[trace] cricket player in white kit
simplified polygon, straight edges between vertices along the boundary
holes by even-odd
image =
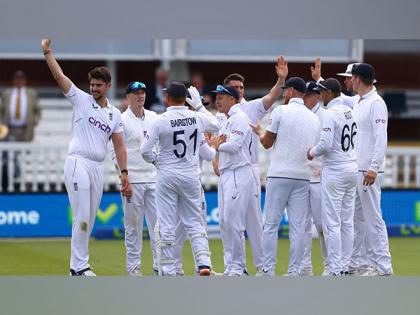
[[[273,147],[270,164],[267,174],[266,193],[263,234],[264,275],[275,275],[278,241],[278,231],[284,209],[287,207],[289,222],[290,256],[287,275],[299,275],[305,240],[305,230],[309,204],[309,181],[311,173],[306,156],[307,150],[315,144],[319,131],[319,123],[316,115],[306,108],[302,99],[307,89],[305,81],[297,77],[292,77],[287,80],[284,87],[285,91],[285,98],[289,101],[287,105],[279,106],[273,110],[270,123],[265,133],[260,126],[253,126],[254,131],[259,135],[261,143],[266,149]]]
[[[393,275],[391,256],[389,250],[387,229],[383,219],[380,206],[381,188],[381,182],[385,166],[385,156],[387,145],[387,132],[388,114],[386,104],[378,94],[374,85],[375,79],[375,73],[373,68],[370,64],[361,63],[352,68],[352,82],[354,91],[360,96],[360,100],[354,107],[355,120],[358,126],[358,137],[356,143],[357,165],[358,163],[357,194],[355,213],[355,225],[366,224],[366,236],[368,251],[368,256],[374,269],[369,271],[364,275]],[[360,252],[360,246],[363,242],[363,233],[357,233],[354,244],[353,255],[354,268],[359,268],[358,264]]]
[[[126,89],[126,97],[128,101],[128,108],[122,115],[125,142],[127,150],[128,170],[130,174],[130,182],[132,190],[132,197],[122,196],[124,215],[125,241],[126,253],[126,270],[129,275],[134,276],[141,276],[141,261],[144,219],[146,218],[147,225],[151,242],[151,246],[153,255],[153,269],[158,270],[158,264],[156,254],[156,244],[154,234],[154,229],[156,222],[155,186],[156,178],[156,170],[154,165],[145,161],[142,157],[140,151],[140,146],[144,142],[145,136],[155,118],[156,120],[157,114],[144,108],[144,104],[146,99],[146,85],[141,82],[130,82]]]
[[[237,106],[239,99],[239,94],[234,87],[218,85],[216,89],[216,104],[218,111],[225,114],[227,118],[222,124],[218,136],[226,136],[226,142],[216,146],[218,154],[220,177],[218,185],[218,200],[220,229],[224,250],[225,269],[224,274],[228,276],[238,276],[247,275],[246,266],[245,232],[246,228],[254,218],[255,209],[258,201],[260,188],[252,167],[250,146],[252,141],[251,134],[250,121],[246,114]]]
[[[203,133],[198,135],[199,151],[199,159],[197,167],[198,167],[201,183],[201,173],[203,161],[211,161],[215,159],[216,154],[216,150],[208,144],[208,139],[214,147],[218,141],[224,142],[225,139],[222,139],[218,137],[208,137]],[[184,226],[179,218],[178,219],[177,227],[175,234],[176,234],[175,249],[176,271],[177,275],[185,275],[182,266],[182,250],[188,237]],[[186,105],[188,105],[191,110],[203,106],[199,92],[195,87],[191,86],[188,90],[186,101]],[[207,208],[204,189],[201,186],[201,198],[200,202],[202,219],[207,231]],[[195,260],[195,269],[197,273],[199,272],[197,263]],[[212,269],[212,275],[214,272]]]
[[[308,159],[312,160],[315,156],[323,156],[323,165],[321,178],[322,192],[321,200],[322,206],[324,230],[326,241],[328,257],[328,275],[347,275],[349,267],[353,245],[354,232],[353,227],[354,203],[356,191],[356,185],[357,167],[354,146],[357,126],[354,120],[351,108],[343,104],[341,93],[341,84],[333,77],[318,83],[322,99],[327,108],[323,115],[320,141],[317,145],[308,151]]]
[[[320,244],[322,259],[323,257],[324,270],[326,270],[327,254],[322,222],[321,193],[321,184],[320,182],[322,166],[322,158],[318,157],[312,160],[309,165],[311,170],[309,196],[309,214],[307,217],[305,243],[304,251],[300,270],[300,275],[313,275],[313,271],[311,258],[312,244],[312,225],[314,224],[318,233]],[[307,87],[307,91],[303,98],[305,106],[316,114],[320,123],[322,124],[322,115],[325,110],[315,81],[310,81],[306,83]],[[318,134],[321,130],[320,128]]]
[[[166,112],[160,115],[153,123],[141,148],[142,155],[145,160],[155,165],[157,169],[156,196],[157,216],[159,232],[158,250],[161,254],[161,269],[163,276],[176,276],[175,253],[175,232],[178,216],[188,233],[195,259],[198,263],[200,275],[211,275],[211,261],[206,230],[202,220],[200,205],[201,185],[199,180],[198,161],[198,135],[206,131],[213,132],[218,130],[217,121],[214,116],[207,112],[203,107],[197,108],[198,112],[191,111],[184,105],[187,91],[184,84],[177,82],[172,82],[165,90],[165,100],[168,107]],[[158,144],[158,152],[153,151]]]
[[[104,67],[96,68],[89,72],[89,79],[91,96],[79,89],[64,75],[53,54],[50,46],[51,40],[43,39],[41,44],[47,64],[56,81],[68,100],[72,103],[74,109],[72,127],[72,135],[64,170],[65,183],[73,213],[73,220],[71,244],[70,274],[76,276],[95,276],[88,262],[89,258],[88,245],[103,191],[103,162],[106,156],[108,140],[112,139],[118,164],[121,170],[121,190],[124,195],[131,195],[131,188],[128,178],[126,149],[124,144],[122,123],[120,112],[107,101],[106,94],[111,86],[111,77],[108,69]]]
[[[279,97],[282,91],[281,87],[283,86],[288,73],[287,62],[283,56],[280,56],[275,67],[278,78],[275,84],[271,89],[268,94],[261,98],[249,101],[245,101],[244,94],[245,90],[244,85],[245,78],[239,74],[235,73],[228,75],[224,80],[224,86],[228,85],[233,87],[238,91],[240,99],[239,105],[241,110],[247,115],[252,124],[256,124],[260,120],[267,114],[272,106]],[[252,209],[248,215],[249,219],[246,224],[246,230],[251,246],[254,263],[257,269],[257,275],[261,275],[263,265],[262,242],[262,221],[261,198],[261,191],[260,174],[258,161],[259,145],[259,138],[255,133],[251,133],[251,142],[250,146],[251,160],[252,165],[259,189],[258,201],[255,209]],[[225,114],[218,112],[216,115],[220,124],[227,119]]]

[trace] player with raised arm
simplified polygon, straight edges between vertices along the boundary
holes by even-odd
[[[146,161],[154,164],[157,168],[156,199],[159,241],[156,241],[160,258],[160,268],[159,272],[165,276],[176,276],[175,253],[175,243],[176,237],[175,233],[178,217],[186,229],[192,246],[194,257],[197,262],[200,275],[206,276],[211,274],[211,261],[206,230],[202,220],[200,205],[201,193],[201,184],[199,180],[198,161],[198,136],[205,131],[214,132],[218,130],[217,121],[204,107],[198,106],[195,113],[184,106],[187,94],[186,86],[179,82],[172,82],[165,90],[165,100],[167,107],[167,111],[156,118],[147,134],[145,142],[141,145],[141,154]],[[159,152],[153,151],[158,144]]]
[[[131,187],[129,183],[127,167],[127,157],[123,134],[123,130],[120,111],[109,103],[106,95],[111,86],[111,76],[109,70],[104,67],[93,68],[88,74],[91,95],[77,88],[68,77],[64,75],[52,52],[50,39],[43,39],[41,43],[42,49],[48,66],[61,91],[73,106],[72,136],[64,169],[65,184],[73,212],[73,219],[71,243],[70,274],[74,276],[96,276],[89,264],[89,253],[88,248],[89,240],[94,224],[97,212],[103,192],[103,163],[106,157],[108,141],[112,139],[118,164],[121,170],[121,190],[124,195],[131,195]]]
[[[304,104],[303,98],[307,90],[305,81],[297,76],[287,79],[284,86],[287,105],[279,106],[273,110],[270,123],[267,128],[266,132],[258,125],[251,126],[259,137],[261,144],[267,149],[273,147],[270,164],[267,175],[263,236],[264,264],[263,275],[275,276],[278,241],[278,231],[282,215],[286,206],[289,220],[289,228],[290,250],[289,263],[287,275],[296,276],[300,275],[300,268],[305,242],[306,217],[309,211],[309,182],[311,171],[306,156],[307,150],[315,144],[319,130],[318,118]]]
[[[309,150],[307,154],[309,161],[318,156],[323,156],[323,165],[321,179],[321,197],[324,231],[327,247],[328,275],[347,275],[349,267],[353,245],[354,232],[353,227],[354,203],[356,191],[356,183],[357,167],[354,146],[357,127],[353,117],[352,111],[348,106],[344,105],[341,96],[341,85],[334,77],[318,83],[322,99],[327,108],[322,117],[322,126],[320,139],[317,145]]]

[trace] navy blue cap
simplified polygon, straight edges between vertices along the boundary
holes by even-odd
[[[359,64],[355,64],[352,69],[352,74],[361,76],[362,77],[370,81],[375,82],[376,82],[375,77],[375,73],[374,68],[369,64],[365,63],[361,63]]]
[[[318,90],[328,91],[337,92],[341,92],[342,90],[340,82],[337,79],[333,78],[329,78],[325,80],[318,82],[317,87]]]
[[[281,88],[286,89],[291,87],[298,91],[302,93],[306,93],[307,90],[306,83],[302,78],[298,77],[291,77],[286,81],[284,86]]]
[[[126,88],[126,95],[130,93],[132,93],[140,89],[146,91],[146,86],[143,82],[135,81],[129,83]]]
[[[185,85],[181,82],[178,81],[174,81],[170,83],[168,87],[163,89],[168,95],[177,98],[183,98],[187,97],[187,89]]]
[[[306,83],[307,89],[306,94],[313,93],[319,94],[319,90],[317,85],[315,81],[309,81],[307,82]]]
[[[237,100],[241,99],[240,98],[239,93],[233,86],[227,85],[223,86],[221,85],[217,85],[216,90],[213,91],[214,93],[219,94],[226,94],[231,96]]]

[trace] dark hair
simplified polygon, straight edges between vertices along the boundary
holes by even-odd
[[[89,82],[93,79],[101,80],[107,83],[110,83],[111,81],[111,75],[109,69],[106,67],[97,67],[88,72],[88,80]]]
[[[169,99],[170,98],[175,104],[179,104],[180,105],[185,103],[186,101],[186,97],[176,97],[169,95],[167,95]]]
[[[229,82],[235,80],[235,81],[239,81],[243,83],[244,83],[245,79],[243,76],[237,73],[231,73],[233,74],[229,74],[225,79],[224,78],[223,85],[229,85]]]

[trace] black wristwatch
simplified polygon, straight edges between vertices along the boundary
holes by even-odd
[[[121,175],[122,173],[126,173],[127,176],[128,174],[128,170],[126,169],[122,169],[121,171]]]

